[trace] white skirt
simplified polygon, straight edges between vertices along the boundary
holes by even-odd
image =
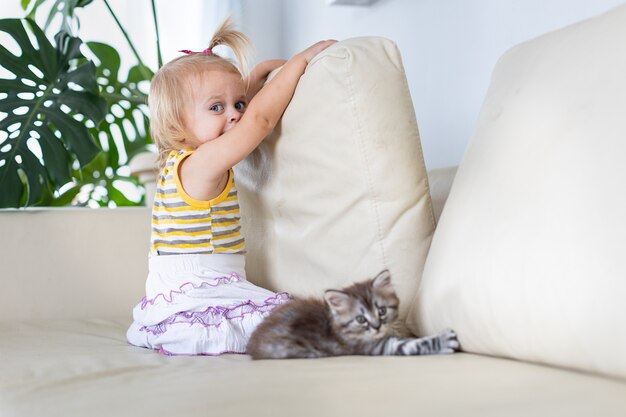
[[[288,293],[274,293],[248,282],[245,277],[245,256],[237,254],[193,254],[152,256],[149,261],[149,272],[146,284],[146,295],[133,310],[134,321],[126,333],[129,344],[154,349],[168,355],[218,355],[224,353],[245,353],[249,337],[256,327],[271,310],[289,299]]]

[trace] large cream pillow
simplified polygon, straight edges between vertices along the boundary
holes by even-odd
[[[608,13],[517,46],[504,55],[497,64],[474,137],[461,164],[435,234],[420,289],[410,312],[410,326],[416,333],[429,333],[449,326],[457,331],[464,351],[509,357],[596,372],[626,378],[626,46],[626,5]]]
[[[243,227],[248,246],[247,277],[256,284],[275,290],[287,291],[295,295],[321,295],[325,289],[342,287],[375,275],[383,269],[389,269],[401,302],[401,317],[405,316],[418,285],[434,227],[428,184],[414,112],[399,51],[393,42],[380,38],[359,38],[340,42],[327,49],[310,63],[277,129],[249,158],[236,167],[236,179],[241,201]]]

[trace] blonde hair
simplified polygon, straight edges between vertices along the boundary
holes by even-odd
[[[247,58],[246,54],[251,43],[246,35],[233,29],[230,16],[222,23],[213,36],[206,52],[193,52],[174,59],[161,67],[154,77],[151,82],[148,103],[150,111],[150,133],[158,151],[159,166],[162,168],[169,153],[173,150],[182,149],[188,146],[186,141],[191,135],[185,125],[184,111],[186,98],[192,94],[191,79],[209,71],[218,70],[240,74],[243,80],[247,71]],[[238,65],[225,58],[218,56],[211,50],[220,44],[229,47],[234,54]]]

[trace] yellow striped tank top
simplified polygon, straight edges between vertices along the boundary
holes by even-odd
[[[240,232],[240,213],[236,188],[234,182],[233,171],[229,169],[227,185],[220,195],[209,201],[196,200],[189,196],[182,187],[178,173],[179,164],[193,152],[183,150],[171,152],[158,179],[152,214],[151,254],[156,255],[182,254],[245,253],[245,241]]]

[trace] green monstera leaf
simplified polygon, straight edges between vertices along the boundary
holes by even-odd
[[[76,206],[103,207],[137,206],[143,202],[144,198],[143,187],[136,177],[118,173],[108,166],[107,152],[101,153],[81,171],[81,175],[76,177],[74,181],[63,187],[61,194],[49,203],[53,206],[63,206],[71,204]]]
[[[149,150],[152,143],[149,133],[149,120],[147,104],[147,90],[153,73],[149,72],[146,79],[145,66],[142,72],[137,66],[131,68],[125,78],[120,73],[120,56],[114,48],[106,44],[97,42],[87,42],[88,49],[93,53],[96,64],[96,74],[101,96],[107,101],[107,114],[99,124],[91,129],[93,135],[97,137],[104,152],[93,161],[81,170],[81,175],[75,175],[75,181],[71,187],[64,187],[62,195],[50,204],[66,204],[70,201],[77,205],[119,206],[136,205],[142,202],[143,188],[136,177],[131,176],[127,164],[136,154]]]
[[[54,0],[54,3],[51,7],[46,22],[44,26],[44,30],[47,31],[51,23],[58,14],[61,18],[61,23],[60,30],[69,33],[73,33],[74,21],[78,27],[78,22],[75,13],[75,9],[84,7],[90,4],[94,0]],[[43,3],[50,3],[46,0],[21,0],[22,9],[28,12],[27,17],[34,20],[36,12]]]
[[[109,158],[108,166],[115,168],[125,164],[136,154],[147,150],[152,141],[149,135],[149,116],[147,104],[147,93],[149,82],[154,74],[150,71],[146,74],[146,67],[133,66],[129,71],[125,81],[120,74],[120,56],[114,48],[106,44],[95,42],[86,43],[98,62],[97,69],[97,81],[101,91],[100,95],[106,100],[108,108],[107,114],[102,122],[97,126],[98,134],[102,147],[107,150],[107,154]]]
[[[107,44],[96,42],[88,42],[87,46],[93,55],[96,66],[96,75],[101,97],[105,98],[107,105],[107,114],[98,125],[90,129],[93,135],[97,137],[103,150],[94,160],[74,175],[74,181],[63,188],[59,196],[48,204],[55,205],[65,205],[69,204],[89,206],[120,206],[139,205],[143,200],[143,187],[136,177],[131,176],[127,164],[136,154],[149,150],[152,143],[149,133],[149,118],[147,104],[147,92],[153,73],[149,71],[147,79],[143,70],[136,66],[131,68],[125,78],[120,73],[121,60],[117,50]]]
[[[97,125],[106,113],[106,101],[99,96],[94,64],[86,60],[79,50],[83,41],[61,32],[55,37],[56,47],[51,44],[37,24],[29,19],[1,19],[0,31],[9,34],[15,41],[21,51],[16,55],[0,44],[0,68],[13,75],[0,79],[0,189],[0,207],[13,207],[33,205],[72,179],[72,167],[80,168],[90,162],[101,150],[88,128]],[[27,27],[31,31],[32,41],[27,32]]]

